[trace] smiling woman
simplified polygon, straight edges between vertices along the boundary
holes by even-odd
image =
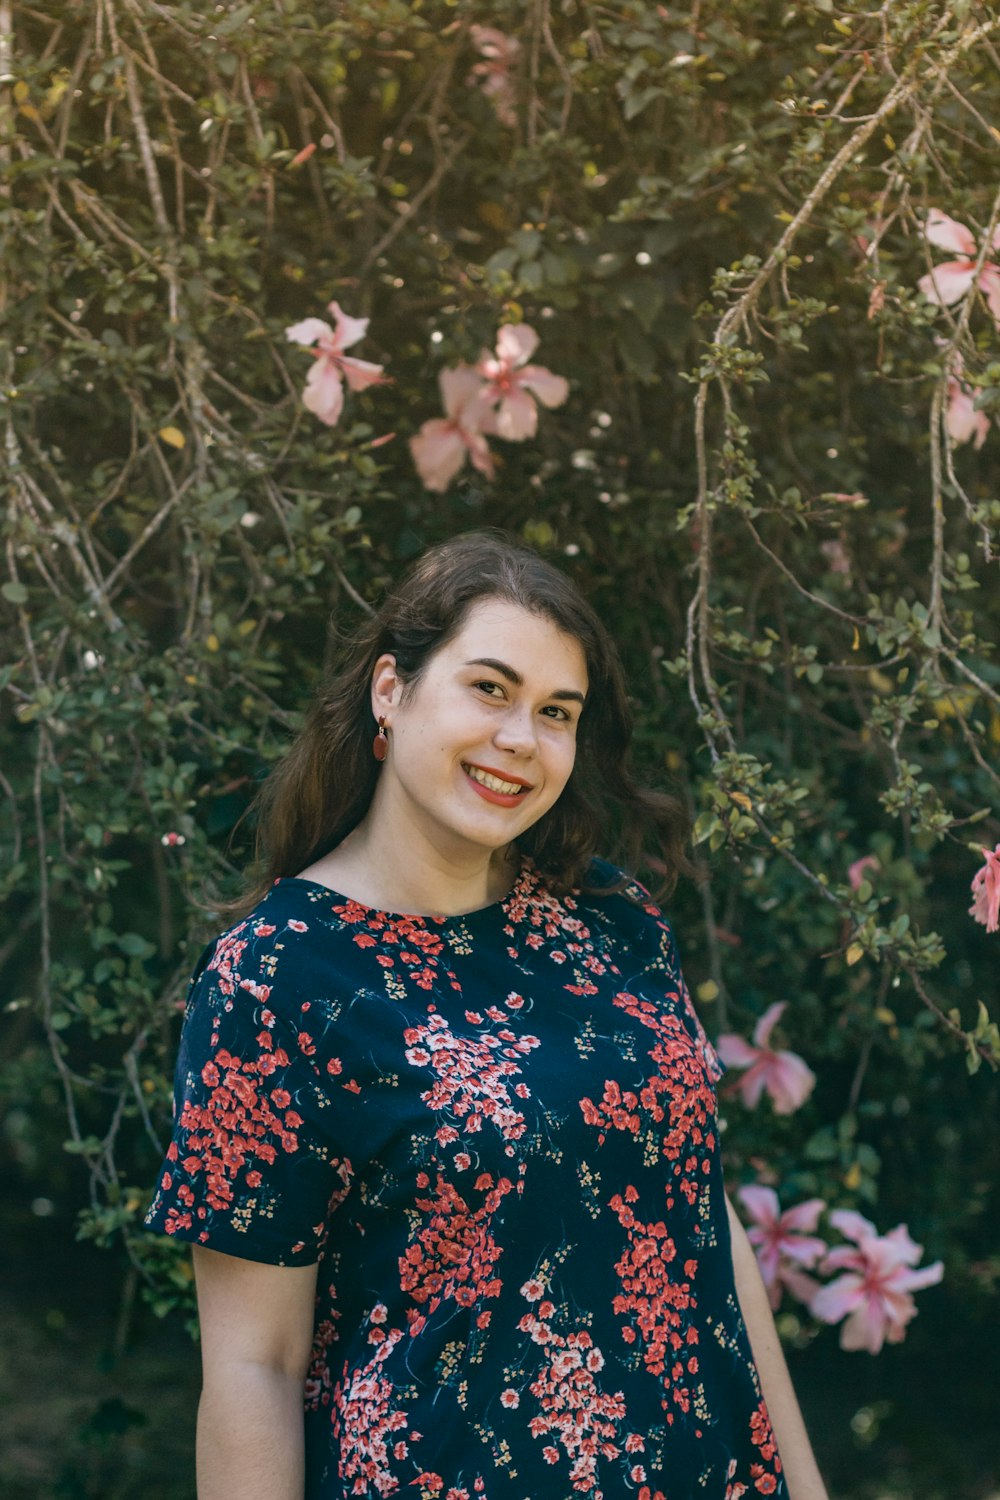
[[[354,639],[260,800],[261,883],[251,890],[239,921],[206,950],[192,983],[176,1075],[176,1128],[147,1224],[194,1243],[204,1368],[198,1439],[199,1500],[336,1500],[417,1492],[423,1500],[551,1500],[632,1492],[641,1500],[738,1500],[749,1493],[821,1500],[824,1493],[788,1381],[753,1252],[723,1193],[714,1088],[722,1069],[688,998],[671,928],[642,886],[595,855],[616,824],[635,852],[644,833],[671,884],[687,865],[679,805],[634,783],[627,764],[631,725],[618,656],[595,613],[557,569],[490,534],[471,534],[429,552]]]
[[[588,674],[584,647],[549,618],[508,599],[486,597],[470,603],[456,634],[439,646],[416,677],[402,676],[395,655],[386,651],[376,660],[371,683],[371,712],[385,727],[391,748],[364,820],[337,846],[302,873],[387,909],[451,914],[484,905],[505,892],[513,882],[518,862],[516,840],[551,811],[574,771],[578,725],[587,700]],[[501,649],[504,659],[486,653]]]
[[[391,894],[381,883],[417,878],[412,903],[399,892],[402,909],[444,913],[480,904],[501,889],[522,854],[531,857],[557,889],[585,882],[592,858],[613,841],[623,863],[633,870],[648,850],[668,893],[679,875],[694,873],[685,853],[686,817],[676,798],[639,786],[628,767],[633,721],[618,655],[597,614],[563,574],[527,549],[511,546],[496,533],[466,533],[426,553],[370,619],[348,640],[308,713],[302,733],[264,785],[258,801],[258,877],[230,914],[243,914],[265,895],[277,878],[306,872],[346,879],[347,865],[376,906]],[[562,727],[554,744],[573,748],[560,792],[543,803],[541,790],[517,809],[532,815],[504,827],[502,844],[476,872],[463,865],[449,883],[446,866],[432,852],[430,868],[399,857],[422,791],[411,783],[411,756],[441,734],[465,736],[472,765],[522,784],[547,771],[555,746],[541,731],[536,747],[476,742],[483,722],[496,724],[502,737],[521,732],[533,715]],[[380,720],[394,749],[383,765],[372,753],[372,739]],[[434,756],[420,771],[437,786],[442,770]],[[382,815],[386,804],[408,821],[399,826]],[[524,767],[544,745],[547,763]],[[399,777],[407,777],[411,793],[400,803]],[[467,774],[451,787],[456,796],[474,779]]]

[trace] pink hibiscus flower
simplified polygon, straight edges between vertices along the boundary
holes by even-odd
[[[978,250],[975,237],[968,227],[937,209],[931,209],[925,227],[925,237],[930,244],[957,253],[959,258],[938,264],[918,282],[919,288],[928,300],[938,305],[952,305],[966,295],[976,281],[976,265]],[[979,273],[978,282],[996,323],[1000,328],[1000,266],[987,259]],[[996,229],[990,247],[1000,251],[1000,229]]]
[[[973,904],[970,908],[970,913],[976,921],[986,926],[987,932],[994,932],[1000,929],[1000,842],[993,851],[982,849],[985,863],[972,879]]]
[[[383,366],[347,356],[342,352],[365,336],[369,320],[350,317],[344,314],[336,300],[327,306],[335,321],[334,328],[319,318],[311,317],[285,329],[286,337],[289,341],[305,346],[314,346],[316,357],[307,377],[302,403],[327,425],[334,426],[342,413],[344,399],[343,384],[344,378],[352,391],[360,391],[383,381]]]
[[[496,404],[495,433],[502,438],[517,441],[533,437],[537,429],[537,407],[535,398],[548,408],[560,406],[567,398],[569,391],[568,381],[543,367],[526,363],[537,348],[539,340],[536,331],[527,324],[508,324],[499,329],[495,355],[484,353],[475,369],[486,383],[484,394],[491,404]]]
[[[446,418],[426,421],[410,442],[410,449],[420,477],[427,489],[443,493],[463,466],[468,456],[476,469],[490,480],[494,475],[493,459],[483,433],[493,430],[493,415],[484,396],[484,384],[474,368],[463,364],[454,369],[445,369],[440,372],[439,381]]]
[[[519,41],[496,28],[474,24],[470,28],[470,38],[483,60],[473,66],[468,79],[470,83],[480,80],[479,85],[484,95],[491,100],[498,120],[507,127],[516,126],[516,90],[512,72],[518,61],[521,49]]]
[[[885,1342],[898,1343],[905,1337],[905,1326],[917,1313],[911,1292],[941,1282],[944,1265],[939,1261],[918,1270],[914,1269],[921,1256],[923,1248],[914,1243],[903,1223],[884,1236],[879,1236],[871,1223],[855,1211],[835,1210],[829,1215],[830,1223],[854,1245],[837,1246],[825,1256],[821,1270],[843,1269],[845,1273],[819,1290],[809,1304],[814,1316],[829,1324],[845,1319],[839,1342],[844,1350],[866,1349],[875,1355]]]
[[[739,1188],[737,1195],[753,1222],[747,1236],[755,1247],[759,1266],[772,1309],[778,1309],[784,1286],[799,1300],[808,1305],[821,1288],[819,1284],[800,1268],[813,1266],[828,1249],[826,1242],[813,1234],[825,1205],[821,1198],[811,1199],[782,1212],[777,1194],[767,1186],[752,1185]]]
[[[752,1045],[736,1034],[728,1033],[718,1036],[716,1049],[725,1066],[747,1069],[737,1087],[747,1108],[756,1108],[764,1091],[768,1092],[776,1114],[791,1114],[804,1103],[815,1085],[815,1075],[800,1056],[790,1051],[776,1051],[768,1046],[770,1033],[786,1007],[786,1002],[777,1002],[767,1009],[754,1028]]]

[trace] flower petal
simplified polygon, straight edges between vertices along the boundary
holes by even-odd
[[[850,888],[856,892],[865,878],[865,872],[869,869],[875,871],[880,869],[879,859],[873,855],[865,855],[854,861],[848,868],[848,877]]]
[[[533,437],[537,429],[537,407],[533,399],[525,393],[515,388],[511,390],[501,401],[495,415],[495,429],[498,436],[510,441],[521,441]]]
[[[780,1206],[778,1196],[772,1188],[761,1185],[747,1185],[739,1188],[736,1196],[746,1209],[754,1223],[770,1228],[776,1225],[780,1217]]]
[[[905,1224],[900,1224],[884,1236],[884,1240],[893,1246],[898,1252],[900,1261],[908,1265],[916,1265],[923,1252],[923,1247],[914,1242]]]
[[[759,1047],[766,1047],[771,1032],[786,1007],[787,1002],[774,1002],[756,1022],[753,1033],[753,1041]]]
[[[829,1223],[842,1235],[860,1245],[877,1238],[877,1231],[872,1223],[855,1210],[836,1209],[829,1214]]]
[[[339,419],[343,408],[343,388],[340,373],[336,364],[324,356],[316,360],[308,373],[302,399],[305,406],[327,425],[334,426]]]
[[[324,339],[332,339],[333,331],[329,325],[319,318],[310,317],[286,328],[285,334],[288,341],[308,346],[316,343]]]
[[[715,1048],[722,1062],[728,1067],[744,1068],[749,1067],[758,1059],[758,1049],[753,1047],[742,1037],[734,1033],[723,1033],[716,1038]]]
[[[420,478],[428,490],[443,493],[464,465],[467,453],[466,444],[454,423],[440,419],[433,419],[424,423],[417,434],[410,439],[410,450]]]
[[[976,921],[985,925],[987,932],[997,931],[1000,926],[1000,843],[994,851],[982,850],[986,862],[973,878],[971,889],[974,900],[969,912]]]
[[[821,1269],[826,1272],[838,1269],[846,1269],[862,1273],[867,1269],[868,1261],[862,1250],[848,1245],[838,1245],[828,1252],[823,1261]]]
[[[798,1265],[813,1266],[826,1252],[828,1247],[825,1241],[815,1236],[788,1234],[782,1236],[781,1245],[783,1254],[791,1261]]]
[[[840,1345],[845,1351],[853,1351],[863,1349],[874,1355],[880,1351],[889,1325],[874,1299],[867,1299],[848,1317],[841,1330]]]
[[[361,391],[374,384],[383,383],[383,366],[347,356],[340,358],[339,363],[351,391]]]
[[[980,285],[997,328],[1000,329],[1000,267],[988,262],[983,269]]]
[[[508,324],[501,327],[498,332],[496,347],[497,357],[510,368],[522,365],[531,357],[538,345],[539,338],[535,330],[527,324]]]
[[[549,409],[560,406],[568,399],[569,385],[567,379],[554,374],[544,367],[533,365],[527,365],[518,373],[517,384],[531,390],[540,402]]]
[[[781,1281],[795,1298],[807,1307],[811,1307],[812,1302],[820,1289],[820,1283],[803,1272],[793,1267],[786,1266],[781,1269],[780,1277]]]
[[[943,1277],[944,1271],[943,1262],[937,1261],[925,1267],[905,1272],[905,1286],[909,1292],[940,1283]]]
[[[958,380],[953,378],[948,381],[948,399],[945,415],[945,427],[953,442],[960,444],[974,439],[976,449],[981,447],[988,433],[990,425],[989,419],[984,412],[975,410],[973,393]]]
[[[473,466],[488,479],[492,480],[495,475],[495,470],[493,458],[485,438],[480,432],[465,432],[469,455]]]
[[[824,1200],[817,1197],[798,1204],[785,1211],[782,1216],[782,1225],[796,1230],[815,1231],[821,1214],[826,1206]]]
[[[744,1105],[752,1110],[758,1106],[767,1081],[766,1061],[758,1057],[757,1061],[744,1074],[738,1086]]]
[[[344,313],[336,301],[331,301],[328,305],[328,310],[335,318],[334,341],[335,348],[338,352],[353,345],[365,336],[370,320],[366,318],[353,318]]]
[[[815,1087],[816,1076],[800,1056],[790,1051],[781,1051],[773,1055],[767,1070],[766,1088],[772,1099],[774,1109],[776,1114],[789,1114],[800,1108]]]
[[[934,267],[931,272],[919,279],[918,286],[920,290],[928,300],[939,305],[952,305],[963,297],[973,284],[975,274],[974,267],[965,261],[943,262]]]
[[[930,209],[925,227],[925,236],[928,242],[942,249],[949,250],[967,257],[976,257],[976,240],[969,228],[937,209]]]
[[[456,367],[442,369],[439,375],[439,383],[444,408],[447,415],[455,419],[471,401],[483,391],[483,382],[476,370],[464,363]]]
[[[822,1322],[835,1323],[858,1307],[864,1299],[863,1284],[860,1276],[853,1273],[846,1273],[821,1288],[810,1303],[810,1311]]]

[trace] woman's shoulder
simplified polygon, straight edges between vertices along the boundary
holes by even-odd
[[[297,992],[306,974],[317,964],[321,942],[324,962],[334,961],[338,950],[337,933],[342,923],[329,921],[331,902],[323,900],[323,889],[309,881],[287,878],[277,880],[252,908],[207,942],[191,975],[190,993],[209,987],[230,998],[245,993],[257,1000],[272,998],[278,1003],[282,990],[293,984]]]
[[[639,922],[651,921],[669,926],[667,919],[647,888],[632,874],[603,858],[594,857],[576,894],[580,900],[597,903],[617,912],[632,913]]]
[[[579,911],[604,928],[608,935],[617,938],[633,948],[648,953],[650,957],[674,955],[674,938],[670,922],[647,888],[633,875],[603,858],[594,858],[581,885],[572,894],[573,903]]]

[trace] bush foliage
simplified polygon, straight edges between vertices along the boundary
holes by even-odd
[[[985,299],[999,213],[1000,20],[987,4],[914,0],[884,5],[559,0],[146,3],[142,0],[40,0],[9,15],[0,103],[5,568],[0,759],[7,1139],[26,1189],[73,1197],[86,1178],[83,1235],[127,1244],[160,1311],[191,1296],[184,1257],[136,1233],[169,1121],[170,1072],[186,978],[213,923],[202,890],[234,893],[249,840],[239,816],[296,725],[334,639],[424,545],[474,525],[500,525],[556,558],[598,604],[625,651],[638,714],[638,756],[650,777],[684,789],[708,877],[672,903],[688,972],[709,1030],[749,1033],[770,1002],[788,1000],[781,1032],[819,1078],[811,1099],[789,1118],[723,1093],[730,1178],[861,1210],[884,1230],[904,1219],[976,1317],[989,1314],[1000,1260],[985,1227],[995,1204],[997,1030],[989,1016],[1000,940],[969,917],[969,882],[999,838],[1000,663],[996,659],[1000,367],[996,315]],[[502,323],[529,323],[540,335],[539,361],[571,381],[570,397],[524,443],[494,441],[495,480],[467,468],[442,496],[422,488],[407,441],[440,411],[439,372],[491,349]],[[383,364],[389,382],[352,394],[336,427],[320,423],[300,402],[310,358],[285,331],[334,300],[370,325],[359,355]],[[917,287],[950,254],[924,234],[934,209],[970,227],[982,283],[943,308]],[[477,27],[495,27],[518,43],[490,68]],[[789,1306],[782,1327],[801,1343],[818,1335],[804,1308]],[[959,403],[978,442],[961,441]]]

